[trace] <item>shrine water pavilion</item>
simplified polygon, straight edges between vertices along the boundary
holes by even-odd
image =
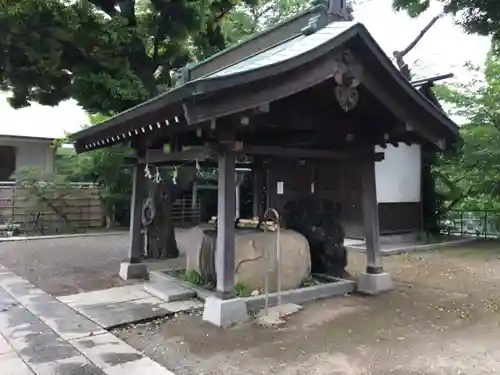
[[[119,144],[129,144],[136,151],[131,209],[129,260],[119,271],[123,278],[147,276],[146,266],[140,261],[143,253],[142,215],[146,186],[145,165],[178,165],[190,162],[214,161],[218,169],[218,209],[216,225],[215,258],[216,284],[210,307],[217,316],[212,322],[219,325],[231,320],[238,298],[234,298],[235,248],[235,168],[238,160],[247,159],[254,176],[254,184],[263,188],[266,197],[261,200],[255,195],[254,214],[261,216],[267,208],[273,208],[285,218],[282,225],[292,225],[295,219],[286,213],[305,211],[309,203],[324,216],[316,227],[331,219],[338,228],[337,217],[360,217],[366,243],[366,271],[357,281],[357,290],[375,295],[391,288],[390,275],[384,271],[381,260],[379,218],[374,164],[384,159],[384,145],[424,144],[438,151],[451,147],[458,137],[458,126],[447,117],[440,107],[404,78],[363,25],[321,3],[278,25],[196,64],[185,66],[176,87],[148,101],[73,135],[76,151],[82,153]],[[341,230],[335,238],[326,234],[332,248],[344,251]],[[164,144],[171,146],[166,153]]]

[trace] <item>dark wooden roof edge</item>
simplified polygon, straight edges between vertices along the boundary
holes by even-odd
[[[282,22],[257,34],[223,50],[204,60],[192,66],[187,66],[188,74],[207,63],[215,60],[228,53],[281,28],[297,20],[305,17],[309,20],[311,14],[318,13],[322,11],[326,11],[327,1],[319,0],[317,5],[308,8],[294,16],[288,18]],[[162,99],[175,93],[179,94],[179,100],[183,95],[178,89],[185,88],[186,84],[193,81],[188,77],[182,84],[171,89],[163,93],[140,104],[118,114],[98,124],[100,131],[113,127],[116,123],[115,118],[120,117],[121,122],[127,121],[131,117],[131,112],[136,113],[139,117],[143,112],[141,109],[153,110],[158,106],[168,105],[169,100],[162,101]],[[73,134],[72,137],[79,138],[94,134],[96,125]],[[264,49],[256,51],[250,55],[244,56],[246,58],[233,61],[230,65],[242,60],[247,59],[257,53],[259,53],[285,41],[281,40],[280,42],[269,45]],[[298,36],[301,32],[301,27],[298,28],[290,37]]]
[[[100,123],[73,134],[70,138],[74,141],[105,131],[113,127],[142,116],[148,113],[170,105],[175,104],[191,96],[203,95],[220,90],[271,76],[292,69],[310,61],[324,54],[341,45],[356,35],[356,27],[351,27],[327,43],[322,44],[310,50],[306,53],[298,55],[284,61],[280,61],[275,63],[250,70],[225,76],[211,77],[205,77],[187,82],[183,84],[138,105],[116,115]]]
[[[71,138],[75,141],[81,140],[142,116],[170,105],[179,105],[182,100],[194,95],[205,94],[257,80],[287,71],[319,57],[357,37],[359,37],[364,44],[404,93],[446,127],[455,134],[459,133],[457,125],[450,119],[433,103],[416,90],[412,84],[403,77],[362,24],[356,23],[332,39],[305,53],[280,62],[248,71],[217,78],[194,80],[117,115],[99,124],[74,134]]]

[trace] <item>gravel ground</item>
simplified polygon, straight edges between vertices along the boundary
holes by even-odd
[[[179,375],[253,374],[306,375],[383,375],[500,374],[500,349],[498,345],[500,337],[499,291],[500,265],[500,243],[470,244],[468,248],[385,257],[385,266],[395,279],[396,290],[377,297],[351,296],[327,299],[305,306],[304,310],[292,317],[284,329],[266,329],[249,323],[223,331],[204,323],[199,315],[178,316],[173,319],[129,327],[115,332],[123,339]],[[365,255],[351,252],[349,270],[354,273],[363,269]]]
[[[129,238],[127,233],[121,234],[70,238],[34,240],[14,242],[0,242],[0,263],[19,275],[25,278],[45,291],[56,296],[72,294],[88,291],[108,288],[128,284],[118,276],[119,263],[127,258],[127,249]]]

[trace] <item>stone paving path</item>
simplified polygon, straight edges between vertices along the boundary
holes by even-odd
[[[102,327],[12,272],[0,265],[0,375],[124,375],[141,373],[151,375],[173,375],[172,373],[102,328]]]
[[[66,304],[79,313],[98,324],[102,327],[107,329],[128,323],[141,321],[180,312],[186,312],[203,308],[204,304],[200,301],[195,299],[173,302],[167,302],[150,294],[145,291],[143,284],[129,286],[117,287],[103,290],[88,292],[65,296],[57,297],[58,300]]]

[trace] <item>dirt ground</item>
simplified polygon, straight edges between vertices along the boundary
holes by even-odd
[[[458,249],[394,256],[384,259],[385,268],[392,274],[396,290],[377,297],[348,296],[319,301],[306,306],[304,310],[292,317],[283,329],[262,328],[250,323],[225,330],[218,329],[202,322],[200,315],[181,316],[168,320],[134,326],[115,332],[122,338],[179,375],[253,374],[308,375],[359,375],[364,374],[377,375],[500,374],[500,316],[499,311],[500,243],[477,243]],[[364,268],[364,254],[351,253],[349,271],[356,273]]]
[[[35,240],[14,242],[0,242],[0,263],[14,272],[30,281],[48,293],[58,296],[119,286],[127,284],[118,275],[120,262],[127,258],[129,237],[127,233],[121,234],[68,238]]]

